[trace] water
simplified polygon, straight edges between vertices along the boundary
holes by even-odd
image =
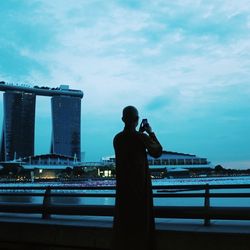
[[[160,179],[153,182],[153,185],[157,186],[158,185],[200,185],[208,184],[212,185],[239,184],[250,184],[250,176],[242,176],[238,177],[223,177],[217,178],[219,177],[207,178],[193,178],[177,179],[179,180],[173,179]],[[154,198],[154,205],[159,206],[200,206],[204,205],[204,198]],[[222,206],[243,207],[250,207],[250,198],[210,198],[210,206]],[[219,189],[217,190],[210,190],[211,193],[250,193],[250,189]],[[200,191],[193,191],[181,192],[184,193],[204,193],[204,189]]]
[[[250,176],[243,176],[241,177],[234,177],[212,178],[196,178],[174,179],[161,179],[153,180],[153,186],[166,185],[187,185],[212,184],[222,185],[225,184],[250,184]],[[99,197],[94,198],[88,197],[53,197],[51,201],[54,204],[63,204],[86,205],[114,205],[115,199],[106,197],[101,198]],[[204,203],[204,198],[184,198],[154,198],[154,206],[202,206]],[[220,206],[249,207],[250,202],[250,198],[210,198],[210,206]],[[43,197],[35,196],[1,196],[0,192],[0,203],[4,202],[23,203],[36,203],[41,204],[43,201]],[[106,181],[87,181],[80,183],[74,183],[73,185],[78,186],[112,186],[116,183],[112,180]],[[22,184],[15,184],[0,184],[0,186],[8,186],[12,187],[14,186],[18,187],[23,186],[49,186],[66,186],[70,184],[64,183],[38,183],[30,184],[32,183]],[[222,193],[225,192],[229,193],[238,192],[246,192],[250,193],[250,189],[221,189],[219,190],[213,190],[210,192],[218,192]],[[63,190],[59,191],[52,191],[55,192],[62,192],[95,193],[99,192],[102,193],[107,192],[105,193],[115,192],[113,191],[94,190],[82,191],[78,191]],[[204,193],[204,189],[199,191],[181,191],[181,193]],[[43,194],[45,191],[33,190],[37,193]],[[173,193],[180,193],[180,191],[177,191]],[[24,192],[30,192],[28,189]]]

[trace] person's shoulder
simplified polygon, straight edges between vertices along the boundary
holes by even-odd
[[[124,132],[122,131],[118,132],[114,137],[114,138],[117,137],[121,136]]]
[[[122,131],[118,133],[114,136],[113,140],[115,140],[123,135],[123,131]]]

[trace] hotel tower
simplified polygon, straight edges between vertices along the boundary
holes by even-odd
[[[36,95],[51,96],[52,120],[52,126],[51,153],[56,154],[75,157],[80,162],[81,142],[81,99],[83,96],[83,92],[79,90],[72,90],[66,85],[62,85],[58,88],[38,87],[39,86],[32,87],[12,85],[4,82],[0,82],[0,91],[4,91],[3,98],[3,123],[0,154],[0,161],[11,161],[17,159],[34,155],[35,106],[36,102]]]

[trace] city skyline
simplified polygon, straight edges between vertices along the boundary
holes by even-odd
[[[67,84],[76,89],[82,89],[85,95],[81,113],[82,119],[82,148],[86,155],[86,160],[99,160],[102,156],[113,155],[112,137],[122,129],[121,113],[123,106],[132,105],[137,107],[140,113],[140,118],[148,118],[159,139],[166,150],[195,154],[201,157],[207,157],[212,163],[235,168],[250,168],[249,140],[250,136],[249,98],[250,94],[250,23],[250,0],[228,1],[209,1],[193,0],[167,1],[163,0],[135,1],[94,1],[64,0],[56,1],[43,0],[25,1],[7,0],[0,3],[2,18],[0,46],[0,79],[9,82],[28,83],[32,85],[55,87],[61,84]],[[36,149],[37,154],[49,152],[49,141],[51,128],[50,107],[42,96],[37,101],[37,115],[40,119],[35,128],[36,138],[36,146],[38,141],[42,142]],[[2,108],[2,98],[0,97],[0,104]]]
[[[81,161],[81,99],[83,96],[83,91],[70,89],[68,85],[62,85],[56,88],[42,87],[36,86],[32,87],[14,84],[5,83],[3,80],[0,84],[0,89],[3,93],[3,100],[2,133],[0,153],[0,161],[10,161],[27,157],[35,156],[35,137],[36,97],[39,95],[51,97],[51,120],[52,120],[50,153],[60,155],[73,157],[79,161]],[[44,137],[42,141],[37,141],[38,147],[42,144],[44,140],[49,140]]]

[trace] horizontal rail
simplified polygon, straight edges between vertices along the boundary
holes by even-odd
[[[70,205],[53,203],[52,197],[86,197],[97,198],[104,197],[115,198],[115,186],[83,186],[77,185],[57,186],[50,185],[46,186],[0,186],[0,196],[7,197],[7,196],[14,197],[23,197],[27,196],[32,197],[43,197],[43,201],[42,204],[25,203],[23,204],[11,202],[0,202],[0,212],[5,213],[26,213],[41,214],[43,219],[49,219],[53,215],[82,215],[105,216],[113,216],[114,212],[114,206],[100,205]],[[250,198],[250,192],[240,192],[243,189],[250,189],[250,184],[212,185],[205,184],[207,185],[167,185],[153,186],[153,198],[204,198],[204,206],[154,206],[155,217],[162,218],[204,219],[204,225],[209,225],[211,219],[232,220],[250,220],[250,207],[210,207],[210,198]],[[239,190],[239,192],[216,192],[211,193],[210,190],[219,190],[221,189],[228,189]]]
[[[153,194],[153,197],[162,198],[177,198],[181,197],[186,198],[205,198],[206,196],[206,194],[204,193],[181,193],[177,194],[171,193],[169,194]],[[209,196],[211,198],[250,198],[250,193],[210,193]]]
[[[205,216],[209,216],[210,219],[231,220],[250,220],[250,207],[239,208],[237,207],[210,207],[208,210],[201,206],[154,206],[154,213],[156,218],[172,218],[195,219],[204,219]],[[72,215],[103,216],[114,216],[114,206],[102,205],[80,205],[76,206],[72,205],[54,205],[46,207],[46,212],[50,214],[59,215]],[[20,213],[41,214],[44,210],[43,205],[37,204],[17,204],[13,205],[7,204],[2,204],[0,207],[0,213]]]

